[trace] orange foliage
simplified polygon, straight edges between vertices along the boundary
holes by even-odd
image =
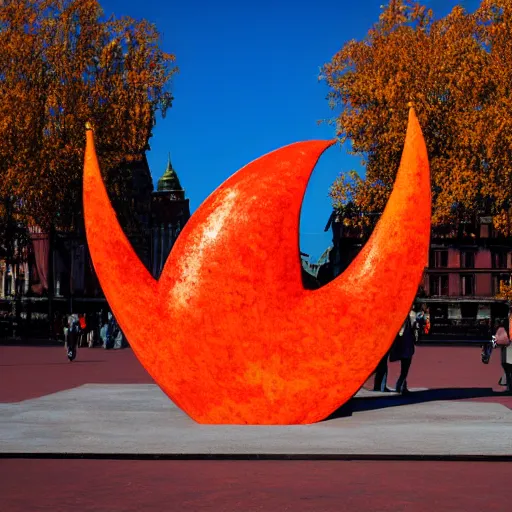
[[[458,5],[443,19],[434,19],[432,11],[415,2],[407,0],[391,0],[384,9],[378,21],[362,41],[349,41],[323,68],[323,76],[330,88],[329,99],[332,107],[338,111],[335,123],[340,141],[350,140],[353,153],[362,157],[367,166],[364,180],[354,173],[338,177],[329,192],[336,208],[350,207],[359,212],[382,211],[389,196],[398,166],[408,112],[407,103],[413,101],[421,123],[429,152],[432,176],[433,224],[449,223],[480,212],[493,215],[495,227],[503,234],[511,234],[512,140],[512,0],[484,0],[474,13],[468,13]],[[370,218],[366,217],[359,222],[368,222]]]
[[[497,295],[497,298],[505,300],[510,304],[512,304],[512,285],[504,282],[500,282],[499,291]]]
[[[137,158],[147,149],[157,109],[164,115],[173,100],[166,86],[176,70],[174,56],[161,51],[158,31],[146,21],[137,21],[127,17],[105,19],[97,0],[8,0],[0,9],[0,197],[13,196],[19,199],[26,214],[44,228],[56,223],[62,228],[72,225],[73,215],[81,211],[81,180],[85,140],[83,135],[86,121],[92,121],[97,127],[98,145],[109,188],[120,193],[126,178],[115,172],[121,161]]]

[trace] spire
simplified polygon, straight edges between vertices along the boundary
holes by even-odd
[[[157,190],[160,192],[167,191],[181,191],[183,190],[176,172],[173,168],[171,162],[169,152],[167,168],[164,173],[158,182]]]

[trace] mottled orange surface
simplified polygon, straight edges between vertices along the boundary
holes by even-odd
[[[355,394],[390,346],[411,305],[427,261],[430,227],[430,178],[426,147],[415,115],[411,110],[401,165],[389,203],[369,242],[343,275],[317,291],[303,290],[298,241],[300,208],[308,179],[320,155],[333,141],[314,141],[292,144],[257,159],[233,175],[206,200],[188,222],[172,250],[160,279],[155,281],[137,257],[119,225],[104,186],[96,158],[92,131],[87,132],[84,181],[84,201],[87,236],[95,268],[108,302],[141,363],[172,400],[198,422],[216,424],[301,424],[321,421]]]

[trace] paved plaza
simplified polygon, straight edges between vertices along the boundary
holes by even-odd
[[[436,503],[443,503],[439,510],[506,510],[509,505],[508,491],[494,483],[493,474],[509,480],[512,476],[512,462],[488,462],[512,458],[512,397],[504,395],[497,383],[501,373],[498,357],[492,357],[490,365],[481,364],[478,347],[418,347],[408,380],[414,391],[409,397],[372,392],[369,380],[355,399],[326,421],[306,426],[199,426],[174,406],[152,381],[129,350],[80,349],[76,363],[67,363],[62,347],[0,347],[0,492],[7,511],[44,510],[130,511],[141,510],[291,510],[295,511],[380,510],[431,510]],[[398,364],[390,365],[390,382],[397,378]],[[158,458],[190,458],[198,460],[136,460]],[[293,460],[253,460],[259,457]],[[214,460],[227,458],[248,460]]]
[[[12,453],[37,455],[44,454],[117,455],[170,457],[193,456],[200,458],[233,456],[318,457],[336,456],[345,457],[452,457],[512,457],[512,411],[503,404],[458,400],[438,400],[444,395],[433,390],[416,390],[407,401],[401,396],[361,390],[351,404],[340,412],[339,416],[313,425],[297,426],[263,426],[199,425],[181,411],[154,384],[88,384],[76,388],[13,404],[0,404],[0,450],[2,454]],[[461,392],[457,396],[464,398],[468,396]]]

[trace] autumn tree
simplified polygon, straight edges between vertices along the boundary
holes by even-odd
[[[174,57],[160,49],[160,35],[153,24],[126,17],[105,19],[97,0],[4,0],[0,8],[0,198],[14,198],[27,219],[45,229],[53,225],[66,230],[77,220],[73,217],[81,207],[81,184],[85,138],[85,122],[90,121],[95,128],[99,156],[111,196],[121,197],[129,183],[122,163],[141,158],[148,145],[158,110],[163,116],[171,105],[170,80],[175,72]]]
[[[322,76],[330,88],[329,101],[337,116],[333,119],[340,141],[350,143],[352,153],[361,157],[367,168],[364,178],[353,172],[342,175],[333,183],[330,193],[334,207],[354,213],[381,212],[390,194],[399,164],[407,124],[408,102],[413,102],[423,130],[429,154],[432,175],[433,225],[453,223],[480,212],[492,215],[495,228],[504,235],[511,235],[512,136],[512,0],[483,0],[475,12],[469,13],[458,5],[445,18],[435,19],[432,11],[416,2],[405,0],[391,0],[384,8],[379,19],[363,40],[347,42],[330,62],[324,65]],[[372,217],[354,216],[361,223],[371,222]]]

